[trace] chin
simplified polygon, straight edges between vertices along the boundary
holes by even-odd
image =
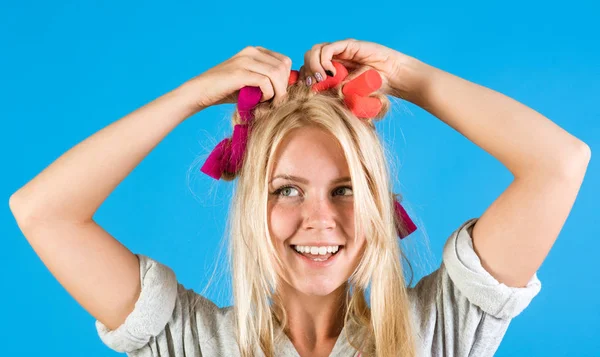
[[[312,279],[308,278],[307,281],[296,281],[293,287],[298,291],[305,295],[318,296],[327,296],[331,294],[337,290],[342,285],[342,281],[333,281],[329,279]]]

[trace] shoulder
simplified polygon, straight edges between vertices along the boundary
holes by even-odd
[[[521,288],[509,287],[497,281],[482,267],[480,260],[473,248],[472,229],[478,218],[472,218],[461,224],[449,237],[444,245],[441,266],[430,274],[424,277],[412,288],[407,289],[416,330],[421,338],[422,347],[435,355],[441,350],[453,350],[455,354],[460,355],[477,350],[483,355],[492,355],[499,344],[511,320],[522,312],[541,289],[541,283],[535,274],[527,285]],[[467,347],[464,341],[470,341]],[[459,330],[461,335],[455,335]]]
[[[229,353],[228,348],[233,348],[233,306],[219,307],[214,302],[179,283],[173,270],[169,267],[144,255],[136,254],[140,262],[140,273],[142,290],[133,310],[122,325],[112,331],[96,319],[96,327],[100,338],[109,347],[118,352],[126,352],[138,356],[153,356],[153,349],[158,348],[176,352],[177,355],[197,350],[202,346],[203,351],[213,351],[217,353]]]

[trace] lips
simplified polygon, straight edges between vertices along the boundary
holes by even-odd
[[[295,246],[290,246],[293,251],[302,258],[315,263],[325,263],[329,262],[332,258],[332,257],[337,255],[337,254],[345,247],[340,245],[338,249],[335,253],[330,253],[323,255],[315,255],[308,253],[302,253],[298,252],[295,248]],[[316,261],[312,259],[326,259],[321,261]]]

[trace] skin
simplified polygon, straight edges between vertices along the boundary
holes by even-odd
[[[347,280],[356,267],[364,251],[365,243],[364,235],[354,242],[354,221],[353,194],[350,181],[332,184],[332,180],[351,176],[341,148],[334,137],[321,129],[312,126],[293,130],[281,144],[275,157],[274,169],[270,179],[268,211],[270,235],[285,268],[284,274],[286,278],[278,292],[281,296],[290,321],[290,328],[288,335],[301,355],[329,355],[343,326],[343,314],[346,309],[341,309],[347,289]],[[331,240],[344,246],[332,267],[312,268],[300,259],[289,245],[298,243],[319,242]],[[307,184],[288,178],[272,178],[282,174],[306,178]]]
[[[112,329],[117,328],[132,311],[140,293],[139,265],[136,256],[94,221],[93,216],[105,199],[168,133],[192,115],[220,101],[244,85],[258,85],[266,94],[265,100],[284,96],[291,61],[285,56],[260,48],[247,48],[231,60],[167,93],[104,128],[69,150],[10,197],[9,206],[21,230],[36,253],[60,283],[89,313]],[[483,213],[472,231],[473,244],[484,268],[500,282],[513,287],[523,287],[542,264],[566,222],[583,181],[591,156],[589,146],[534,110],[503,94],[466,80],[380,45],[349,39],[314,46],[305,56],[303,76],[334,69],[330,61],[335,58],[375,68],[383,75],[386,93],[410,101],[426,110],[501,162],[514,176],[513,182]],[[304,326],[309,337],[335,336],[338,326],[323,318],[324,324],[307,323],[306,310],[292,305],[292,312]],[[322,277],[311,291],[295,279],[291,284],[296,291],[321,294],[335,290],[338,280]],[[325,198],[325,183],[311,174],[311,188],[307,190],[310,206],[320,207],[314,197]],[[338,204],[329,206],[321,202],[323,217]],[[330,166],[325,166],[329,180],[334,177]],[[322,319],[317,310],[312,319]],[[318,330],[326,325],[330,332]],[[295,345],[299,351],[304,347],[301,343]],[[341,231],[336,220],[336,233]],[[301,301],[290,296],[290,301]]]
[[[565,223],[579,191],[591,157],[590,147],[536,111],[501,93],[469,81],[383,46],[369,42],[350,39],[331,43],[318,44],[305,54],[305,76],[332,68],[331,60],[335,57],[347,61],[354,61],[374,68],[382,74],[389,87],[386,91],[414,103],[457,131],[498,160],[513,174],[514,180],[502,194],[487,208],[473,228],[473,245],[485,269],[500,282],[513,287],[524,287],[544,261]],[[408,89],[400,83],[409,83]]]

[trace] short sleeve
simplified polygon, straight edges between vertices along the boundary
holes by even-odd
[[[99,321],[94,322],[100,338],[108,347],[118,352],[126,352],[128,356],[142,357],[167,356],[202,356],[201,346],[205,340],[213,338],[213,332],[217,330],[219,325],[217,319],[221,314],[219,308],[210,300],[185,287],[178,282],[174,273],[169,267],[143,255],[136,254],[139,260],[141,285],[141,292],[133,310],[119,327],[112,331]]]
[[[136,254],[139,260],[141,284],[141,292],[133,310],[121,326],[112,331],[101,322],[96,319],[96,327],[100,338],[107,346],[118,352],[131,352],[147,344],[151,337],[158,335],[165,327],[173,312],[177,296],[177,281],[174,272],[168,267],[143,255]]]
[[[511,287],[499,282],[483,268],[480,260],[473,247],[472,228],[478,219],[474,218],[468,220],[452,233],[444,246],[441,266],[434,272],[420,280],[414,288],[409,288],[409,295],[418,337],[418,349],[421,356],[493,356],[497,349],[512,319],[522,312],[541,289],[541,283],[535,273],[525,287]]]
[[[525,287],[510,287],[498,281],[484,269],[478,256],[473,247],[472,229],[478,219],[474,218],[463,224],[446,243],[443,252],[443,261],[448,274],[456,288],[472,303],[487,313],[499,318],[514,318],[524,310],[541,289],[541,284],[535,272]]]

